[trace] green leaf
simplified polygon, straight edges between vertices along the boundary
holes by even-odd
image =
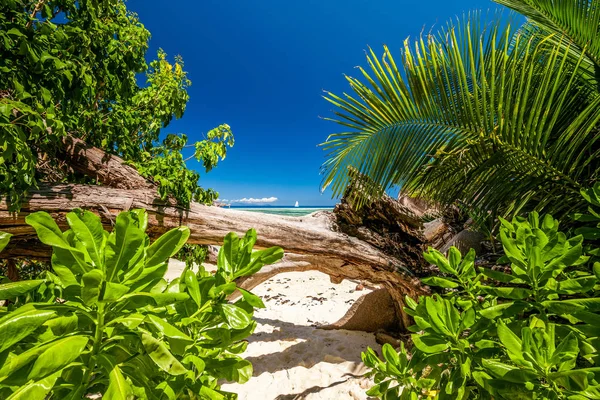
[[[556,365],[568,361],[575,360],[579,352],[578,340],[574,332],[570,332],[561,342],[554,352],[550,361],[551,364]]]
[[[131,262],[136,259],[136,255],[143,247],[145,235],[143,231],[137,226],[129,212],[122,212],[117,216],[114,230],[110,234],[106,243],[105,252],[106,280],[112,282],[120,271],[121,272],[127,266],[132,266]]]
[[[187,290],[191,297],[199,308],[202,304],[202,298],[201,293],[199,289],[198,281],[195,273],[188,269],[185,273],[185,282]]]
[[[593,289],[598,279],[594,276],[586,276],[582,277],[573,279],[568,279],[563,281],[559,281],[556,289],[557,293],[564,294],[571,294],[584,293],[589,291]]]
[[[565,314],[571,314],[580,311],[596,312],[600,311],[600,298],[582,298],[578,299],[558,300],[551,300],[540,303],[550,311],[550,312],[555,313],[560,315]]]
[[[156,364],[160,368],[171,375],[179,375],[186,374],[187,370],[169,351],[166,345],[152,336],[146,333],[142,333],[142,342],[145,349],[149,356]]]
[[[53,387],[60,374],[58,372],[39,381],[28,382],[24,385],[20,387],[7,398],[7,400],[22,400],[45,399],[47,395]]]
[[[525,383],[529,381],[534,381],[537,377],[534,371],[529,370],[512,366],[494,360],[482,359],[482,365],[491,375],[509,382],[518,383]]]
[[[258,296],[244,289],[238,287],[237,289],[242,293],[243,298],[247,303],[256,308],[266,308],[266,307],[261,298]]]
[[[532,295],[532,291],[528,289],[521,288],[505,287],[500,287],[480,286],[480,289],[484,292],[498,297],[512,299],[517,300],[526,299]]]
[[[182,246],[186,243],[190,235],[190,231],[188,227],[180,227],[171,230],[159,237],[147,250],[147,254],[145,267],[148,268],[162,263],[166,261],[180,250]]]
[[[119,301],[127,300],[134,308],[139,308],[148,305],[164,306],[189,299],[189,296],[185,293],[155,293],[139,292],[137,293],[130,293],[123,296]]]
[[[509,356],[512,361],[520,365],[524,363],[522,346],[522,342],[520,338],[509,328],[503,323],[499,321],[497,328],[497,333],[499,338],[502,343],[506,348]]]
[[[531,307],[528,303],[524,302],[506,302],[508,303],[503,303],[483,309],[479,313],[485,318],[490,319],[494,319],[501,316],[512,316],[520,313]]]
[[[9,242],[11,237],[12,237],[12,234],[4,232],[0,232],[0,253],[6,247]]]
[[[43,311],[35,309],[28,309],[21,312],[17,311],[8,314],[0,319],[0,353],[9,348],[23,339],[33,332],[45,322],[57,314],[53,311]]]
[[[497,271],[485,268],[479,268],[480,272],[484,274],[486,277],[505,283],[509,283],[520,284],[525,283],[523,280],[515,276]]]
[[[39,239],[45,244],[67,249],[72,249],[68,242],[64,238],[62,232],[52,217],[47,213],[43,211],[39,211],[29,215],[25,218],[26,222],[35,229]]]
[[[129,286],[112,282],[106,282],[104,290],[102,297],[101,302],[113,302],[118,300],[130,291],[130,287]]]
[[[130,385],[124,377],[118,365],[114,365],[112,369],[109,374],[109,384],[107,389],[102,398],[108,400],[129,400],[135,396]]]
[[[81,294],[82,300],[87,306],[91,306],[97,303],[100,292],[101,286],[103,279],[103,275],[100,269],[94,269],[89,272],[85,273],[82,277],[83,286],[81,290]]]
[[[418,334],[411,335],[414,344],[416,348],[425,353],[438,353],[446,350],[450,345],[447,341],[437,336],[425,334],[422,335]]]
[[[459,284],[455,281],[444,278],[436,277],[429,277],[421,279],[422,282],[427,285],[440,287],[445,288],[455,288],[459,286]]]
[[[0,284],[0,299],[2,300],[11,299],[18,296],[22,295],[40,286],[45,280],[29,280],[25,281],[12,282],[4,284]]]
[[[151,324],[163,335],[170,338],[182,340],[189,342],[193,342],[193,339],[172,325],[167,321],[154,315],[149,314],[146,318],[145,321]]]
[[[78,240],[82,243],[90,257],[94,266],[100,269],[103,265],[103,259],[102,261],[104,242],[104,231],[99,217],[91,212],[78,209],[66,214],[66,219]]]
[[[426,261],[437,266],[443,272],[449,274],[456,275],[457,271],[452,268],[448,260],[442,253],[435,249],[429,247],[427,252],[423,253],[423,255]]]
[[[249,315],[245,311],[233,304],[221,304],[219,308],[223,317],[227,322],[233,329],[243,329],[247,327],[252,321]]]
[[[64,340],[56,342],[52,345],[47,347],[39,356],[34,363],[32,368],[29,373],[28,378],[32,380],[39,379],[59,371],[81,356],[89,340],[89,337],[77,336],[71,336]]]

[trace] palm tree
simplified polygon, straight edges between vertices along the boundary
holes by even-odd
[[[322,167],[324,188],[330,185],[335,195],[342,194],[351,179],[348,170],[355,171],[371,179],[379,191],[400,186],[405,193],[417,195],[445,204],[462,204],[482,215],[489,213],[505,216],[531,209],[562,215],[584,206],[580,191],[598,181],[600,125],[600,0],[496,0],[527,17],[527,22],[515,29],[514,18],[507,19],[498,14],[487,24],[479,13],[468,15],[456,23],[411,43],[407,39],[398,63],[386,46],[380,60],[372,49],[367,57],[368,69],[359,68],[363,79],[347,78],[353,93],[340,96],[328,92],[324,98],[336,106],[334,121],[346,127],[345,132],[333,134],[322,145],[328,152],[328,159]],[[373,194],[366,191],[361,197],[367,199]]]

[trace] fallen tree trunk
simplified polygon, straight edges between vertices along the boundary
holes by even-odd
[[[102,186],[78,185],[49,185],[33,191],[24,202],[19,213],[11,213],[6,202],[0,202],[0,230],[13,234],[10,245],[0,254],[0,258],[23,257],[40,258],[49,256],[49,250],[35,241],[35,230],[25,223],[25,217],[30,213],[42,210],[51,214],[62,228],[66,228],[66,213],[75,208],[81,208],[93,211],[101,217],[104,225],[109,229],[119,211],[140,208],[148,210],[149,218],[148,232],[151,237],[157,237],[168,230],[181,225],[188,226],[192,232],[188,243],[201,244],[220,244],[226,234],[232,231],[241,234],[252,227],[258,231],[258,247],[280,246],[289,253],[298,268],[319,270],[337,279],[359,279],[386,285],[400,305],[405,294],[415,297],[424,293],[424,289],[412,273],[399,260],[389,256],[363,241],[336,231],[327,218],[310,216],[302,218],[285,217],[193,204],[187,210],[170,201],[162,201],[153,189],[118,189]]]
[[[156,238],[168,230],[182,225],[189,226],[191,233],[188,244],[221,244],[226,233],[235,232],[240,235],[251,228],[256,228],[258,235],[257,247],[281,246],[287,254],[283,261],[240,283],[242,287],[250,288],[279,273],[291,271],[317,270],[329,275],[334,283],[349,278],[385,285],[397,304],[396,311],[406,327],[409,317],[402,311],[403,299],[406,294],[414,298],[428,291],[407,266],[414,267],[412,255],[411,261],[400,258],[407,253],[386,254],[387,248],[378,246],[376,241],[366,241],[345,233],[348,229],[338,225],[342,220],[331,213],[324,212],[304,217],[287,217],[220,208],[193,203],[186,209],[170,199],[162,200],[157,196],[156,185],[140,176],[135,169],[125,164],[119,157],[106,154],[103,150],[88,146],[80,140],[69,137],[65,142],[66,147],[61,156],[73,171],[86,175],[107,186],[72,184],[46,184],[31,192],[18,213],[11,212],[5,200],[0,203],[0,230],[13,234],[10,244],[0,255],[0,259],[24,258],[49,259],[51,249],[40,244],[33,229],[25,223],[25,217],[32,212],[43,211],[49,212],[62,228],[66,228],[66,214],[76,208],[88,209],[99,215],[106,228],[110,229],[118,213],[125,210],[140,208],[146,209],[149,215],[148,232],[151,238]],[[412,225],[412,220],[405,219],[402,223]]]

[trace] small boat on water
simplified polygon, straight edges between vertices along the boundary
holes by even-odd
[[[296,200],[294,207],[298,208],[299,206],[299,202],[297,201]]]

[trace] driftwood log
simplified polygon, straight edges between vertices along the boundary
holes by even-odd
[[[58,184],[45,184],[30,192],[18,213],[11,212],[5,200],[0,201],[0,230],[13,234],[10,244],[0,255],[0,259],[27,258],[48,259],[51,250],[38,242],[34,230],[25,223],[25,217],[30,213],[42,210],[51,214],[62,228],[67,228],[65,214],[75,208],[83,208],[99,214],[106,228],[110,229],[117,214],[122,211],[137,208],[147,209],[149,216],[148,234],[154,238],[172,228],[183,225],[191,229],[190,244],[221,244],[224,236],[231,231],[241,234],[252,227],[258,231],[258,247],[280,246],[287,252],[284,261],[266,268],[262,272],[240,284],[244,287],[251,287],[281,272],[315,270],[328,274],[334,282],[346,279],[358,279],[385,286],[397,303],[397,313],[406,326],[410,320],[401,310],[404,295],[416,297],[427,292],[413,273],[414,261],[411,257],[398,257],[410,253],[408,246],[402,252],[390,255],[387,241],[380,247],[372,240],[366,241],[348,234],[348,213],[340,220],[332,213],[319,213],[304,217],[287,217],[234,210],[192,203],[189,208],[183,208],[171,199],[161,200],[157,195],[156,186],[139,175],[135,169],[127,165],[118,157],[109,155],[100,149],[88,146],[75,138],[66,142],[64,161],[75,171],[91,177],[104,185]],[[377,237],[384,237],[386,232],[379,232]]]

